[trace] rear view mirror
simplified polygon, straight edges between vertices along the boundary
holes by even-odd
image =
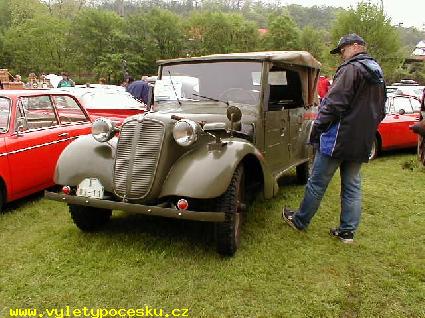
[[[26,123],[26,121],[25,117],[18,117],[16,122],[16,126],[15,130],[18,136],[22,136],[25,129]]]

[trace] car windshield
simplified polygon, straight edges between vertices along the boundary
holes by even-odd
[[[0,97],[0,132],[4,132],[7,131],[9,123],[10,107],[10,100],[6,98],[2,97]]]
[[[138,101],[131,96],[131,94],[124,92],[88,92],[80,96],[84,107],[88,109],[141,109],[145,108],[144,104]]]
[[[154,94],[157,104],[180,101],[218,101],[240,103],[254,105],[258,104],[260,94],[261,62],[226,62],[220,61],[215,62],[176,64],[163,66],[161,80],[156,81]]]

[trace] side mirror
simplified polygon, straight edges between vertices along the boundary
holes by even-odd
[[[235,128],[235,123],[239,122],[241,119],[242,115],[241,111],[238,107],[234,106],[229,106],[227,109],[227,118],[230,120],[231,124],[231,130],[230,132],[232,137],[233,137],[233,133],[236,129]],[[238,128],[240,129],[240,124]]]
[[[25,127],[26,121],[24,117],[18,117],[16,123],[16,132],[17,136],[23,136],[23,132],[25,131]]]
[[[404,115],[406,113],[404,109],[400,109],[399,111],[399,115]]]
[[[229,106],[227,109],[227,118],[233,123],[240,121],[242,116],[241,110],[238,107],[234,106]]]

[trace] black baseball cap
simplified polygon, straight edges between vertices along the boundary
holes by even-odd
[[[336,54],[340,52],[341,48],[347,45],[355,43],[362,45],[365,45],[366,43],[360,36],[354,33],[346,35],[342,37],[341,37],[337,45],[337,47],[330,51],[330,54]]]

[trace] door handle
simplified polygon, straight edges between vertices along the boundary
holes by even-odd
[[[65,133],[58,134],[58,137],[68,137],[69,135],[69,134],[65,132]]]

